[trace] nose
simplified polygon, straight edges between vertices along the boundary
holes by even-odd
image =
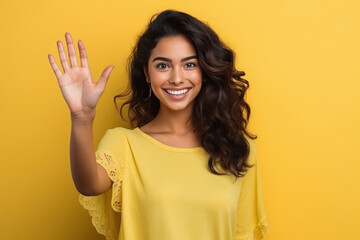
[[[183,70],[179,67],[175,67],[174,69],[173,67],[172,73],[170,77],[170,78],[169,82],[173,84],[178,85],[184,82],[184,76],[185,78]]]

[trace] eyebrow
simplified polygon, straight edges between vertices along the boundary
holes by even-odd
[[[157,57],[153,59],[153,62],[157,60],[169,62],[171,62],[173,61],[169,58],[161,57]],[[197,59],[198,57],[194,55],[195,56],[191,56],[187,57],[181,59],[181,62],[183,62],[193,59]]]

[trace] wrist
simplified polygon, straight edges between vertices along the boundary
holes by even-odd
[[[71,120],[72,124],[79,124],[81,125],[86,124],[93,123],[93,120],[94,122],[96,112],[94,108],[93,110],[74,113],[75,112],[71,112]]]

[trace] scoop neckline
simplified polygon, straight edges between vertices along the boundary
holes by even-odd
[[[195,152],[204,151],[203,147],[201,146],[197,147],[187,148],[175,147],[167,145],[157,140],[144,132],[138,127],[137,127],[133,129],[135,131],[152,143],[162,148],[170,151],[179,152]]]

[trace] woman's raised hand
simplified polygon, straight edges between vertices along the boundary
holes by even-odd
[[[79,39],[78,44],[81,66],[78,65],[74,44],[70,34],[66,32],[65,36],[68,52],[70,64],[69,64],[61,41],[57,41],[57,46],[61,63],[63,70],[63,74],[60,70],[54,58],[51,54],[48,55],[49,61],[58,81],[62,94],[70,110],[72,118],[73,117],[80,120],[87,120],[95,118],[95,109],[100,97],[104,91],[107,81],[114,66],[109,66],[104,69],[98,82],[96,83],[93,82],[88,64],[87,55],[83,42]]]

